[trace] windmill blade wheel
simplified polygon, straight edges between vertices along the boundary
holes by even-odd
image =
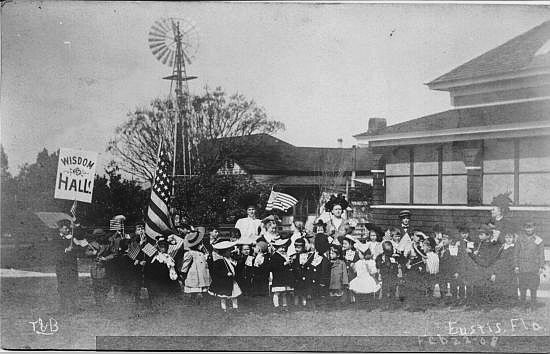
[[[187,20],[179,18],[164,18],[154,22],[149,31],[148,42],[153,55],[162,63],[171,67],[174,65],[177,47],[177,40],[180,39],[183,59],[187,64],[191,63],[198,49],[199,42],[197,29],[194,24]]]

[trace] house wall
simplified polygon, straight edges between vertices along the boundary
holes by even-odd
[[[374,198],[376,204],[450,205],[462,205],[466,206],[489,205],[496,195],[509,192],[515,206],[550,206],[550,137],[545,137],[514,139],[494,139],[490,140],[396,147],[387,147],[383,159],[384,173],[375,173]]]

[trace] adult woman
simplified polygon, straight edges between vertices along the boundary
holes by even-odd
[[[344,196],[339,195],[337,196],[332,196],[329,201],[325,205],[325,211],[330,212],[329,217],[327,221],[327,235],[335,239],[339,238],[339,239],[343,238],[346,234],[346,228],[349,224],[348,220],[344,216],[344,211],[349,205]]]

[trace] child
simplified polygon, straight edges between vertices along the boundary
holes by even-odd
[[[369,259],[376,259],[377,256],[382,253],[381,239],[380,238],[378,231],[374,229],[370,229],[372,230],[369,230],[369,241],[367,242],[369,249]]]
[[[498,244],[491,242],[492,229],[488,225],[482,224],[478,230],[478,237],[479,241],[472,253],[473,260],[479,265],[480,279],[474,286],[474,296],[478,302],[476,305],[484,304],[491,305],[496,299],[496,292],[494,286],[491,281],[491,277],[492,273],[491,268],[497,259],[499,248],[500,248]]]
[[[305,236],[305,227],[303,222],[301,221],[294,221],[292,225],[292,229],[293,233],[291,236],[289,245],[287,251],[288,256],[290,257],[294,255],[296,251],[295,250],[294,243],[296,240]]]
[[[275,308],[279,308],[279,299],[282,303],[282,311],[288,311],[287,294],[294,290],[293,287],[294,280],[290,265],[290,261],[286,253],[286,249],[290,243],[290,239],[280,239],[273,242],[273,246],[275,251],[270,258],[269,268],[273,276],[272,282],[273,304]]]
[[[448,234],[443,235],[441,246],[439,250],[439,279],[438,281],[442,299],[445,298],[445,300],[454,305],[458,305],[460,300],[464,300],[465,289],[464,285],[459,279],[461,273],[459,268],[461,263],[459,256],[459,243],[457,235],[452,237]],[[445,296],[447,292],[447,286],[449,286],[450,297]]]
[[[526,290],[529,289],[531,298],[530,306],[533,310],[536,306],[536,302],[537,290],[540,283],[540,274],[544,268],[544,247],[542,239],[535,233],[535,222],[529,221],[524,224],[523,232],[518,238],[515,244],[514,264],[515,266],[514,270],[518,275],[520,295],[520,299],[523,306],[527,306],[526,301]]]
[[[416,231],[411,233],[411,246],[409,251],[406,255],[407,259],[405,266],[403,267],[404,275],[404,282],[402,287],[400,287],[400,294],[406,302],[405,309],[411,311],[426,311],[426,291],[427,285],[426,266],[424,260],[427,257],[424,251],[423,242],[425,238],[423,233]]]
[[[175,269],[175,261],[168,253],[169,244],[166,235],[161,235],[157,237],[157,252],[150,258],[150,262],[146,263],[144,271],[145,284],[154,310],[158,310],[163,307],[165,302],[173,301],[175,295],[179,295],[181,291],[180,285],[178,281],[178,276]]]
[[[342,242],[342,253],[344,262],[346,266],[348,281],[350,281],[357,277],[352,265],[359,260],[359,256],[358,252],[354,250],[354,246],[356,242],[354,238],[350,235],[346,235]],[[348,288],[348,297],[350,302],[353,303],[355,302],[355,298]]]
[[[517,303],[518,297],[518,285],[517,276],[514,271],[514,255],[515,251],[514,240],[514,235],[510,233],[506,233],[504,236],[504,243],[500,246],[498,258],[493,268],[493,273],[490,279],[494,282],[498,296],[499,302],[502,306],[509,307],[513,306]]]
[[[269,259],[268,246],[267,242],[263,241],[258,241],[255,250],[255,254],[256,254],[252,263],[252,270],[251,293],[252,296],[267,296],[269,293],[269,275],[270,271],[269,266]]]
[[[423,241],[423,250],[427,256],[424,258],[424,262],[426,265],[426,295],[430,300],[433,296],[434,288],[438,281],[439,265],[439,258],[435,251],[436,249],[436,239],[429,237]],[[446,291],[446,285],[445,288]]]
[[[317,300],[316,303],[320,304],[325,300],[329,293],[330,277],[330,262],[325,255],[329,249],[329,244],[328,237],[324,234],[317,234],[314,240],[314,246],[315,250],[310,264],[306,267],[307,277],[311,281],[312,297]]]
[[[373,268],[371,264],[373,261],[372,259],[370,263],[366,258],[369,249],[361,244],[355,246],[359,252],[359,260],[353,264],[353,269],[357,275],[351,282],[350,280],[349,288],[354,294],[356,297],[359,294],[367,294],[376,293],[380,289],[380,285],[376,281],[371,275],[376,268],[372,269]]]
[[[227,312],[227,299],[231,299],[233,309],[238,311],[238,296],[240,296],[242,292],[236,281],[236,273],[235,269],[236,263],[231,258],[231,253],[236,243],[229,241],[222,241],[213,245],[214,251],[222,257],[214,261],[211,265],[211,274],[212,280],[208,292],[212,295],[220,298],[221,308],[224,312]]]
[[[106,274],[106,262],[114,257],[113,256],[109,242],[103,229],[96,229],[93,233],[95,240],[88,244],[87,250],[85,252],[86,255],[94,258],[94,259],[90,267],[90,273],[92,281],[92,286],[94,299],[96,306],[100,307],[104,305],[109,291],[111,287],[110,282]]]
[[[395,302],[398,283],[398,276],[399,264],[403,261],[399,254],[394,252],[393,242],[389,241],[383,241],[382,245],[383,253],[377,256],[375,262],[380,274],[381,282],[382,298],[385,303],[383,308],[388,309],[393,306]]]
[[[294,278],[295,291],[294,302],[295,306],[301,303],[302,307],[307,305],[307,299],[311,294],[311,285],[308,278],[307,270],[313,258],[313,253],[309,253],[306,249],[306,242],[304,238],[299,238],[294,243],[296,252],[291,261],[291,268]]]
[[[184,280],[184,293],[189,295],[195,304],[200,304],[203,294],[207,292],[211,282],[211,279],[205,254],[205,250],[202,243],[204,235],[205,234],[197,231],[192,231],[186,235],[183,242],[183,246],[186,251],[183,257],[183,262],[180,271]]]
[[[236,243],[240,244],[240,256],[236,266],[236,280],[238,284],[241,289],[244,296],[250,295],[252,286],[252,277],[254,256],[252,248],[252,241],[242,238]]]
[[[343,303],[343,299],[345,299],[344,294],[349,285],[348,278],[348,273],[345,262],[341,258],[341,254],[342,252],[340,246],[331,246],[329,254],[331,263],[330,283],[329,288],[329,295],[336,298],[340,299],[340,303]]]

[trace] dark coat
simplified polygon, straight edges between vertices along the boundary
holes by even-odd
[[[148,289],[150,294],[161,295],[176,294],[180,292],[180,287],[178,281],[171,280],[169,274],[169,270],[166,264],[156,261],[154,262],[150,262],[146,264],[143,271],[144,277],[145,285]]]
[[[455,273],[462,274],[460,257],[458,253],[465,251],[462,248],[458,247],[458,251],[456,255],[451,255],[448,245],[440,250],[439,255],[439,271],[441,278],[446,279],[451,279]]]
[[[264,260],[262,264],[258,266],[253,266],[252,271],[252,281],[251,294],[257,296],[264,296],[269,294],[269,284],[270,262],[270,258],[269,254],[265,253],[264,256]],[[258,256],[258,255],[255,256],[254,263]]]
[[[210,269],[210,273],[212,281],[210,285],[209,290],[213,293],[219,295],[231,296],[233,289],[233,282],[236,281],[236,275],[231,270],[225,259],[221,258],[211,263]]]
[[[299,254],[296,254],[291,264],[291,270],[294,277],[294,286],[296,295],[305,296],[310,295],[312,290],[311,283],[308,276],[308,269],[311,264],[313,257],[313,253],[309,253],[307,260],[304,264],[300,264],[299,259]]]
[[[499,252],[499,256],[495,263],[493,267],[493,273],[495,276],[495,284],[502,286],[514,286],[516,275],[514,271],[514,261],[515,247],[513,246],[504,249],[504,245],[501,245]]]
[[[73,246],[72,251],[65,252],[65,250],[69,245],[69,241],[65,240],[55,240],[56,244],[56,254],[57,256],[55,266],[55,271],[57,279],[58,289],[60,296],[64,297],[75,296],[75,293],[78,282],[78,260],[79,250]]]
[[[494,264],[497,259],[499,251],[500,245],[490,242],[484,241],[486,242],[481,242],[477,244],[475,249],[477,253],[474,250],[473,258],[476,263],[482,267],[486,268],[490,267]]]
[[[404,258],[400,254],[396,253],[390,256],[383,253],[376,257],[375,262],[383,283],[397,284],[398,279],[398,275],[399,265],[404,262]]]
[[[312,291],[312,295],[317,296],[326,296],[329,290],[331,271],[331,265],[329,260],[323,255],[320,263],[316,265],[313,264],[314,256],[312,260],[306,268],[306,277],[311,283]]]
[[[351,265],[359,260],[359,256],[357,251],[353,250],[349,250],[347,251],[343,251],[344,260],[348,274],[348,279],[349,281],[353,280],[356,276],[356,275],[355,271]],[[347,252],[350,252],[350,254],[353,254],[353,257],[347,258],[346,255]]]
[[[544,243],[541,238],[535,235],[534,237],[530,238],[523,234],[518,237],[515,243],[515,254],[514,259],[515,267],[519,268],[520,273],[526,272],[533,273],[538,273],[539,269],[544,266],[545,261],[544,254]]]
[[[250,294],[252,286],[252,278],[253,270],[251,266],[246,265],[246,257],[242,257],[237,263],[235,268],[236,276],[236,280],[244,295]]]
[[[292,273],[290,264],[285,264],[286,261],[284,257],[277,252],[275,252],[270,258],[270,270],[273,274],[272,285],[274,287],[290,286],[291,288],[294,284],[294,278]]]

